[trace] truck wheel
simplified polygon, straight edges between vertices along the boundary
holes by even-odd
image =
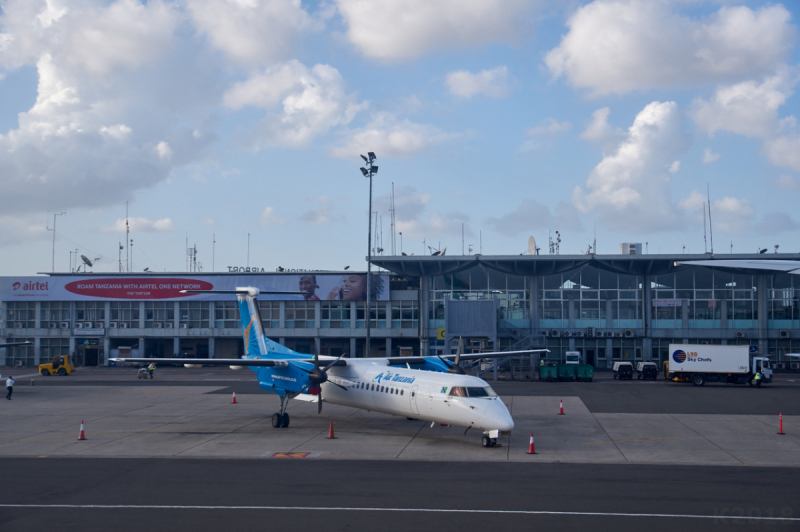
[[[748,381],[748,385],[752,387],[755,386],[755,382],[753,378],[751,376]]]
[[[50,372],[46,369],[42,369],[41,371],[41,375],[44,376],[49,376],[50,374]]]
[[[60,368],[57,373],[58,373],[58,375],[62,376],[66,375],[66,369],[64,368]]]
[[[704,385],[705,380],[703,376],[701,375],[694,375],[692,381],[695,386],[700,386]]]

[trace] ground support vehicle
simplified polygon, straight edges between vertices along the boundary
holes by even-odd
[[[614,375],[614,379],[618,379],[620,380],[625,379],[632,380],[634,370],[633,366],[631,362],[615,362],[613,368]]]
[[[658,368],[656,364],[652,362],[639,362],[636,369],[637,373],[637,379],[642,379],[646,380],[648,379],[657,380]]]
[[[52,362],[45,364],[40,364],[38,368],[41,375],[46,376],[54,374],[64,376],[76,371],[69,355],[60,355],[53,358]]]
[[[572,364],[557,364],[557,377],[559,381],[571,381],[575,380],[575,371],[576,365]]]
[[[669,350],[670,356],[668,371],[668,378],[676,381],[691,382],[697,386],[701,386],[708,382],[721,382],[731,384],[742,384],[746,383],[753,387],[757,384],[756,375],[761,373],[761,383],[772,383],[772,371],[769,366],[769,361],[768,357],[751,356],[747,345],[742,346],[724,345],[670,344]]]
[[[594,369],[592,365],[586,364],[579,364],[575,366],[576,376],[576,381],[587,382],[592,382]]]

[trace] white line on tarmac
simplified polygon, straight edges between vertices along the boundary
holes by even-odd
[[[798,522],[800,518],[786,517],[740,516],[716,515],[641,513],[599,512],[559,511],[533,510],[489,510],[457,509],[401,508],[326,507],[278,506],[243,506],[177,505],[112,505],[108,504],[82,505],[60,504],[0,504],[0,508],[86,509],[148,509],[152,510],[173,509],[206,510],[224,510],[311,511],[393,512],[455,513],[478,514],[537,515],[596,516],[627,517],[651,517],[697,519],[729,519],[742,520]]]

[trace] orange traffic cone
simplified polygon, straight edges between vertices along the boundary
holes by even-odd
[[[530,437],[529,450],[527,454],[537,454],[535,450],[534,440],[534,436],[531,432]]]
[[[563,400],[560,400],[560,407],[558,415],[565,415],[563,408]]]
[[[329,429],[329,433],[327,439],[337,439],[334,435],[334,430],[332,421],[331,419]]]
[[[782,428],[782,411],[779,415],[779,430],[778,434],[781,435],[785,435]]]
[[[30,384],[30,386],[34,386],[34,381],[35,380],[31,379]]]
[[[84,424],[83,419],[81,422],[79,436],[78,440],[86,440],[84,428]]]
[[[235,391],[234,389],[232,397],[232,401],[231,404],[238,404],[237,400],[236,399]]]

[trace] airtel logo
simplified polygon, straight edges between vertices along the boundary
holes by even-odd
[[[28,281],[23,284],[18,282],[13,283],[12,287],[15,291],[21,288],[25,291],[30,291],[49,290],[49,282]]]

